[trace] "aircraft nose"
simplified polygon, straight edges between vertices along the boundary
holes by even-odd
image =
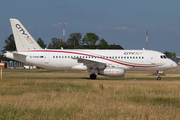
[[[177,67],[177,64],[173,61],[172,60],[171,67],[175,67],[173,68]]]

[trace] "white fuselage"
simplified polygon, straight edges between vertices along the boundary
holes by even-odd
[[[52,69],[63,70],[86,70],[90,71],[90,67],[87,66],[91,66],[95,70],[98,66],[98,69],[108,67],[106,66],[123,68],[126,70],[164,70],[172,68],[177,66],[177,64],[171,60],[167,58],[166,58],[164,54],[159,52],[148,50],[90,50],[78,49],[80,50],[72,49],[57,49],[59,50],[53,49],[46,49],[42,50],[36,50],[20,51],[16,53],[18,54],[12,54],[12,52],[9,52],[5,53],[5,57],[12,59],[26,63],[40,67]],[[79,61],[84,60],[83,63]],[[99,65],[99,63],[100,63],[105,65]],[[92,66],[91,62],[93,62]],[[95,65],[93,64],[98,63]],[[87,62],[90,61],[90,63]]]

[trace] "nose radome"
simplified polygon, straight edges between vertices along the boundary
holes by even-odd
[[[171,66],[173,67],[177,67],[177,64],[173,61],[172,60]]]
[[[176,62],[175,65],[176,68],[178,66]]]

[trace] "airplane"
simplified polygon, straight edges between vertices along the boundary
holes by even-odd
[[[89,71],[91,74],[89,79],[97,79],[97,74],[100,75],[112,77],[122,77],[125,75],[125,71],[132,70],[148,70],[153,71],[151,70],[159,71],[166,70],[177,67],[177,64],[173,61],[165,56],[163,53],[151,50],[144,50],[146,49],[140,50],[104,50],[92,49],[94,50],[84,49],[42,49],[25,28],[20,21],[16,19],[10,18],[10,21],[15,41],[17,51],[7,51],[4,54],[5,57],[18,61],[29,64],[44,68],[50,69],[63,70],[78,70]],[[162,80],[158,72],[158,74],[157,80]]]

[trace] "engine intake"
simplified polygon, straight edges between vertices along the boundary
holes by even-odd
[[[125,69],[124,68],[116,67],[107,67],[104,69],[100,69],[98,70],[98,74],[101,75],[113,77],[123,77],[125,74]]]

